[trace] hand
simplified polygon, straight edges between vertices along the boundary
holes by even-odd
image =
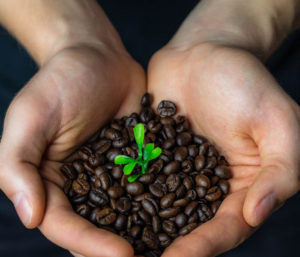
[[[116,116],[122,116],[138,110],[140,97],[145,93],[145,77],[143,69],[121,48],[118,53],[107,47],[98,49],[86,45],[64,49],[59,52],[46,63],[13,100],[6,115],[4,131],[0,146],[0,187],[13,202],[22,221],[29,229],[37,226],[47,238],[62,247],[85,256],[127,256],[133,256],[133,249],[125,240],[113,234],[98,228],[75,213],[62,190],[64,180],[59,169],[62,161],[91,136],[107,121]]]
[[[197,44],[190,47],[185,47],[185,38],[176,37],[171,43],[155,54],[150,63],[148,74],[148,82],[149,92],[154,95],[154,107],[163,99],[173,100],[179,108],[179,112],[188,117],[195,132],[205,136],[220,149],[231,165],[233,177],[230,181],[231,189],[230,195],[223,202],[215,217],[186,236],[178,239],[165,251],[164,257],[179,257],[184,252],[187,257],[203,257],[214,256],[235,247],[246,239],[265,218],[288,198],[299,190],[299,176],[300,154],[299,150],[300,136],[300,112],[299,107],[279,86],[275,80],[256,57],[247,51],[237,48],[210,43]]]

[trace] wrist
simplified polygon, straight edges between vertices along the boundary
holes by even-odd
[[[295,27],[296,22],[298,18],[296,5],[299,5],[300,0],[253,0],[249,1],[231,0],[202,0],[185,21],[175,36],[168,44],[171,47],[186,49],[204,43],[211,43],[240,48],[249,51],[257,56],[261,59],[266,59],[279,45],[283,40]]]

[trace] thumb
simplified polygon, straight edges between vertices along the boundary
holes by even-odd
[[[39,105],[37,101],[31,101],[32,99],[20,95],[14,101],[11,105],[6,116],[3,135],[0,145],[0,188],[13,203],[18,214],[24,225],[28,228],[33,228],[39,225],[43,217],[45,202],[45,196],[43,184],[40,176],[38,170],[43,153],[46,148],[47,142],[44,131],[48,124],[43,124],[45,117],[45,113]]]

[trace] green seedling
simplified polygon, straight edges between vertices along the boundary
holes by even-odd
[[[115,157],[114,162],[115,164],[120,165],[125,165],[123,168],[123,173],[126,175],[130,175],[133,171],[136,165],[140,165],[141,167],[141,173],[139,174],[135,174],[128,177],[128,181],[130,182],[134,182],[137,178],[146,173],[148,166],[149,162],[154,159],[160,156],[162,149],[159,147],[154,148],[154,144],[152,143],[146,144],[144,148],[143,147],[144,136],[145,132],[144,126],[141,122],[133,128],[134,134],[135,139],[138,147],[138,158],[134,159],[125,155],[119,155]]]

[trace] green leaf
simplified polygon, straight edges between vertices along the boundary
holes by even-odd
[[[152,151],[153,151],[154,147],[154,144],[152,143],[150,143],[146,145],[144,149],[143,159],[145,160],[145,161],[149,159],[150,156]]]
[[[135,174],[137,175],[133,175],[128,178],[128,182],[133,182],[141,175],[139,174]]]
[[[134,161],[134,159],[130,157],[123,155],[119,155],[115,157],[114,162],[116,165],[127,164]]]
[[[134,162],[131,162],[124,166],[123,171],[125,175],[130,175],[132,172],[136,164],[135,160]]]
[[[158,157],[159,157],[162,152],[162,149],[159,147],[155,147],[157,148],[153,149],[148,160],[149,160],[149,161],[154,159]]]
[[[139,148],[139,155],[143,154],[142,153],[142,147],[144,139],[145,130],[144,129],[144,125],[141,123],[138,124],[133,128],[134,134],[135,139],[137,144]]]

